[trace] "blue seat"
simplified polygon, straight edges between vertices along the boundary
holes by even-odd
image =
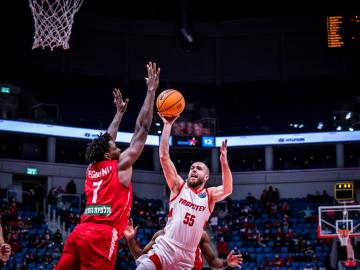
[[[264,250],[265,253],[271,253],[271,247],[265,247]]]

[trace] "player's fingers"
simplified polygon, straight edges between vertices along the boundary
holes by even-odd
[[[153,70],[152,63],[150,60],[149,65],[149,73],[151,76],[152,72],[152,68]]]
[[[122,95],[119,89],[118,88],[117,93],[118,97],[120,100],[121,102],[123,100]]]
[[[157,73],[158,78],[160,74],[160,68],[158,68]]]
[[[227,257],[228,258],[229,258],[234,254],[234,250],[231,250]]]

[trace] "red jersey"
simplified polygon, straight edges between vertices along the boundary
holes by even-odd
[[[128,223],[128,220],[132,204],[132,184],[130,183],[128,188],[120,183],[118,177],[117,160],[106,160],[95,163],[89,166],[86,177],[84,189],[87,200],[85,210],[81,218],[81,223],[86,222],[90,222],[109,225],[113,227],[117,230],[119,236],[121,236]]]
[[[201,270],[203,266],[203,261],[202,259],[200,246],[198,246],[196,250],[195,256],[194,265],[192,269],[193,270]]]

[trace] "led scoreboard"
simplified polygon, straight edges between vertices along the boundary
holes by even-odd
[[[215,137],[209,136],[202,136],[204,137],[196,136],[171,136],[169,142],[169,144],[173,146],[186,147],[191,147],[191,148],[195,147],[199,147],[210,148],[215,147]]]
[[[334,193],[335,195],[335,199],[339,201],[344,201],[353,200],[354,198],[354,190],[353,183],[352,183],[346,182],[348,183],[336,183],[334,187],[335,191]]]
[[[327,44],[328,48],[360,48],[360,15],[339,15],[335,16],[327,16],[326,18],[327,40]]]

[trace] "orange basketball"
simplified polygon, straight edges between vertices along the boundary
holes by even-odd
[[[157,109],[162,116],[167,117],[174,117],[182,113],[185,107],[185,100],[182,94],[178,91],[174,89],[168,89],[160,93],[157,99],[156,104]]]

